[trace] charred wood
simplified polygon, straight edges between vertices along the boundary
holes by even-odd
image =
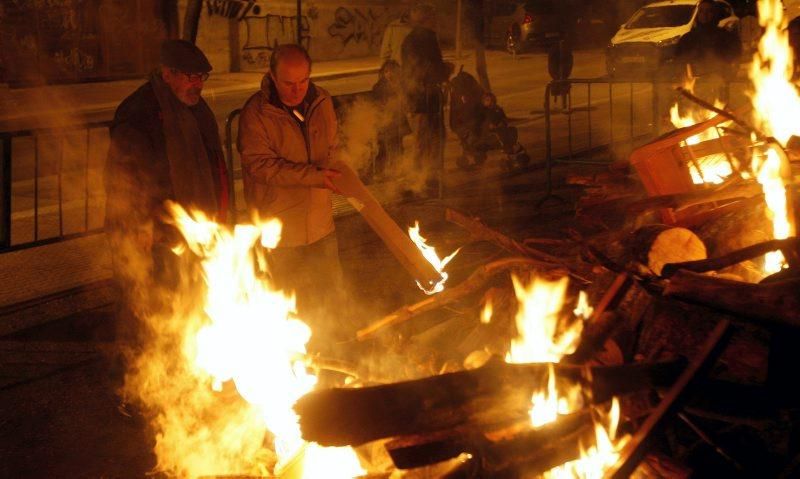
[[[529,417],[508,427],[484,432],[471,428],[463,428],[437,432],[432,434],[408,436],[390,441],[385,446],[397,467],[401,469],[415,468],[456,457],[464,452],[481,457],[483,464],[491,464],[491,469],[503,469],[515,464],[527,461],[541,455],[541,451],[560,439],[591,427],[593,418],[588,409],[562,416],[553,422],[537,428],[532,428]]]
[[[719,357],[723,350],[730,331],[730,320],[721,320],[709,335],[699,353],[692,360],[674,384],[669,388],[656,409],[652,412],[626,445],[614,467],[605,476],[615,479],[628,478],[634,472],[647,451],[647,440],[650,436],[663,422],[670,414],[676,411],[692,386],[710,369]]]
[[[712,271],[717,271],[754,258],[776,250],[782,251],[787,260],[796,262],[800,247],[800,243],[796,237],[779,240],[772,240],[756,244],[727,254],[716,258],[668,264],[663,267],[661,275],[668,278],[680,270],[690,271],[700,273]]]
[[[745,321],[763,322],[800,328],[800,278],[765,284],[755,284],[708,276],[679,269],[668,281],[663,292],[664,296],[706,306],[732,314]]]
[[[571,354],[564,357],[561,363],[572,364],[581,364],[593,358],[596,353],[602,349],[605,343],[615,331],[621,322],[619,316],[611,312],[618,306],[622,299],[626,295],[633,283],[632,277],[625,272],[617,275],[614,281],[595,308],[582,335],[581,341],[577,349]]]
[[[533,392],[544,388],[551,364],[507,364],[494,359],[481,368],[391,384],[357,389],[330,389],[313,392],[300,399],[295,405],[304,439],[328,446],[358,445],[376,439],[405,435],[430,433],[471,423],[477,426],[506,423],[527,417]],[[669,386],[680,373],[686,363],[682,360],[666,362],[590,368],[557,364],[552,366],[559,381],[571,384],[583,384],[587,395],[596,403],[604,402],[614,396],[644,389]]]

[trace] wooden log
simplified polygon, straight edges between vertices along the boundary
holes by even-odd
[[[420,467],[453,458],[465,452],[484,455],[484,460],[492,463],[495,469],[500,469],[513,462],[520,462],[560,438],[590,427],[593,423],[590,411],[586,409],[570,414],[561,416],[555,421],[536,428],[532,426],[529,417],[506,427],[481,431],[473,427],[460,428],[421,435],[406,436],[387,442],[385,446],[396,467],[403,469]]]
[[[425,258],[410,238],[386,212],[380,204],[361,181],[355,171],[342,161],[333,166],[342,175],[333,180],[334,184],[362,216],[401,264],[424,288],[430,289],[441,280],[441,275]]]
[[[700,351],[664,396],[656,409],[652,412],[626,445],[615,465],[603,476],[615,479],[623,479],[631,476],[640,462],[644,458],[647,448],[647,440],[671,413],[675,412],[692,387],[714,364],[723,350],[730,332],[730,320],[721,320],[705,341]]]
[[[796,260],[798,252],[800,248],[800,241],[795,237],[779,240],[772,240],[752,245],[716,258],[676,263],[666,264],[662,270],[661,276],[669,278],[679,270],[685,270],[700,273],[720,270],[734,265],[763,255],[772,251],[781,250],[786,258],[790,260]]]
[[[800,328],[800,278],[765,284],[754,284],[708,276],[679,269],[668,281],[663,292],[664,296],[706,306],[735,315],[740,319],[755,322],[763,322]]]
[[[533,392],[545,387],[550,364],[507,364],[494,359],[481,368],[391,384],[357,389],[331,389],[312,392],[300,399],[295,405],[304,439],[328,446],[358,445],[381,438],[433,432],[458,427],[471,422],[477,426],[506,423],[527,417]],[[596,402],[605,402],[613,396],[653,387],[670,385],[686,364],[683,360],[658,363],[589,368],[557,364],[553,366],[557,380],[565,384],[585,384],[586,394]]]
[[[366,340],[385,328],[405,322],[424,313],[447,305],[475,293],[484,287],[488,281],[498,274],[517,269],[529,269],[538,267],[555,268],[559,265],[542,262],[528,258],[512,257],[514,258],[505,258],[482,266],[477,269],[464,281],[456,286],[448,288],[434,296],[430,296],[415,304],[404,306],[362,329],[357,332],[357,340]]]
[[[701,239],[688,229],[657,224],[642,227],[635,231],[626,241],[629,253],[633,260],[655,274],[660,275],[664,265],[669,263],[682,262],[703,259],[707,258],[706,248]]]
[[[479,477],[490,477],[496,479],[510,479],[536,477],[553,468],[580,457],[582,444],[591,444],[595,435],[590,424],[580,422],[578,428],[553,437],[548,442],[542,442],[538,437],[523,434],[503,442],[489,445],[486,449],[475,451],[461,471],[445,476],[448,479]],[[560,426],[557,422],[543,427]]]

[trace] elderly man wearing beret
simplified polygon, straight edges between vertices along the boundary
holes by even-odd
[[[161,45],[161,66],[149,76],[148,81],[123,101],[116,111],[110,131],[111,141],[105,175],[107,200],[106,207],[106,230],[111,244],[115,275],[125,294],[137,294],[131,291],[136,286],[169,287],[175,284],[175,255],[169,250],[176,240],[176,230],[163,222],[165,200],[173,200],[187,209],[199,210],[219,221],[224,221],[227,204],[227,173],[216,120],[210,108],[200,95],[212,67],[203,52],[192,43],[182,40],[168,40]]]

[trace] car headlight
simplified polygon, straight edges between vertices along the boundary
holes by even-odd
[[[681,37],[682,36],[678,35],[658,42],[655,44],[659,47],[667,47],[676,45],[679,41]]]

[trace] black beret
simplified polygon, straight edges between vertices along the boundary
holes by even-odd
[[[165,40],[161,45],[160,60],[162,65],[176,69],[188,73],[205,73],[211,71],[212,67],[204,53],[194,44],[185,40],[173,40]]]

